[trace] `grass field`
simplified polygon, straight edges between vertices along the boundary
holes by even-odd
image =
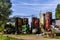
[[[4,29],[4,27],[2,26],[0,26],[0,31],[3,31]]]
[[[9,36],[4,36],[0,35],[0,40],[22,40],[24,39],[19,39],[8,37]]]

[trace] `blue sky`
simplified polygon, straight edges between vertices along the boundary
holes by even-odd
[[[11,16],[10,14],[11,17],[16,15],[20,15],[25,16],[34,15],[38,17],[39,17],[40,10],[41,12],[42,13],[46,13],[47,11],[51,11],[53,15],[52,14],[53,18],[55,18],[54,14],[55,16],[55,10],[57,6],[57,4],[60,4],[60,0],[11,0],[12,4],[12,8],[11,8],[13,11]]]

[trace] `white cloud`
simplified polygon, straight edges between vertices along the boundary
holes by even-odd
[[[20,4],[11,4],[14,5],[18,6],[25,5],[29,5],[33,6],[44,5],[57,5],[55,4],[35,4],[27,3],[24,3]]]
[[[26,5],[23,7],[27,6],[26,8],[34,10],[36,13],[38,10],[38,13],[41,9],[44,14],[46,11],[51,11],[53,14],[54,17],[55,13],[55,9],[58,3],[59,5],[60,1],[60,0],[51,0],[53,1],[48,1],[47,3],[47,0],[45,4],[42,3],[33,3],[21,2],[18,4],[11,4],[14,6],[19,6],[19,7],[23,5]],[[38,0],[32,0],[36,2],[37,1],[38,2]],[[31,7],[28,7],[30,4]],[[35,6],[33,7],[31,6]]]
[[[46,1],[46,3],[44,3],[44,0],[43,3],[38,3],[39,2],[39,0],[31,0],[32,1],[35,2],[35,3],[28,3],[28,2],[19,2],[19,3],[16,3],[12,5],[55,5],[60,3],[60,0],[51,0],[51,1]],[[37,3],[36,3],[37,2]]]

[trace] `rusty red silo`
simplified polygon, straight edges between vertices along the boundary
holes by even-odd
[[[38,30],[39,28],[39,18],[33,17],[32,18],[31,27],[31,31],[35,29]],[[37,31],[36,30],[36,32],[37,32]]]
[[[32,20],[31,24],[32,22],[31,26],[35,28],[38,27],[39,27],[39,18],[33,17],[32,16]]]
[[[52,12],[46,12],[45,17],[45,29],[48,31],[50,31],[51,27],[50,27],[52,24]]]
[[[21,33],[21,28],[23,23],[23,19],[21,18],[16,18],[16,23],[15,21],[16,29],[16,30],[18,34]]]

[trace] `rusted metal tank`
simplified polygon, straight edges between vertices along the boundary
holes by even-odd
[[[45,19],[45,21],[46,27],[45,27],[47,31],[50,31],[51,27],[50,27],[52,24],[52,12],[46,12]]]
[[[31,24],[32,22],[31,26],[35,28],[39,27],[39,19],[35,17],[34,18],[33,16],[32,20]]]
[[[34,17],[32,17],[31,28],[35,28],[34,25],[35,27],[34,23],[36,18]]]
[[[23,18],[23,22],[22,29],[22,33],[25,33],[23,32],[28,33],[29,33],[29,25],[28,18]]]
[[[39,27],[39,21],[38,17],[35,21],[35,26],[38,27]]]
[[[32,32],[33,30],[37,31],[35,33],[38,31],[39,27],[39,18],[33,17],[32,16],[31,28]]]
[[[41,13],[40,13],[40,17],[39,20],[40,18],[40,22],[39,25],[40,23],[41,32],[44,32],[45,26],[45,14]]]
[[[23,23],[23,19],[21,18],[16,18],[16,23],[15,21],[16,29],[16,30],[18,34],[21,33],[21,28]]]

